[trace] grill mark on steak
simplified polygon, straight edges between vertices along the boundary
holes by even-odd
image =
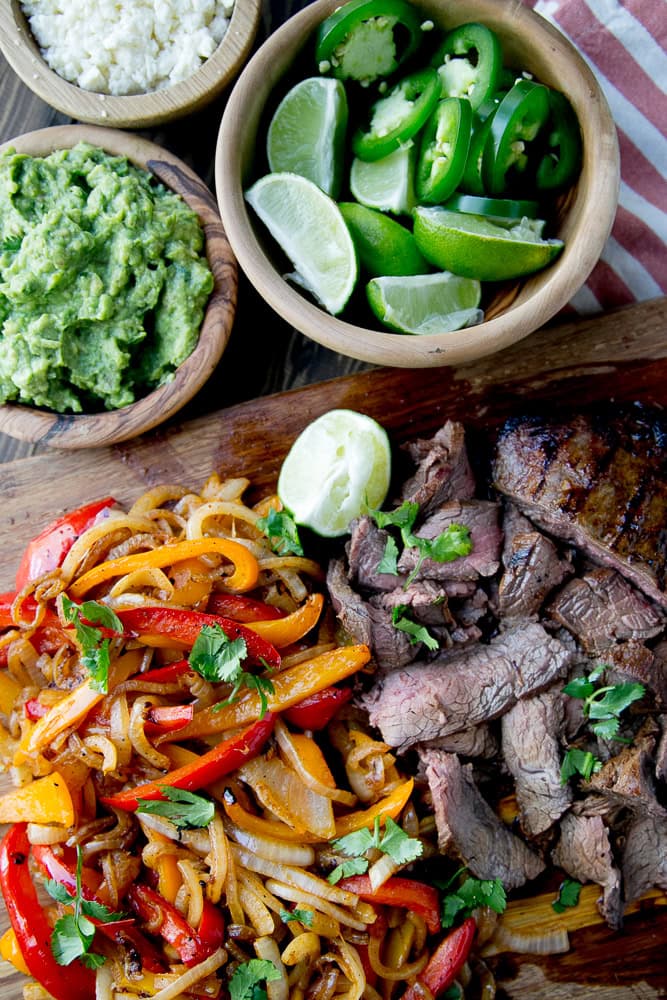
[[[515,502],[539,526],[554,535],[577,544],[597,562],[617,569],[660,605],[667,606],[665,583],[667,571],[667,453],[664,417],[636,406],[627,412],[592,416],[577,415],[566,423],[540,417],[516,418],[507,422],[499,437],[492,476],[497,489]]]
[[[456,755],[434,750],[421,751],[434,808],[439,846],[443,851],[455,849],[472,873],[480,879],[500,879],[507,889],[513,889],[538,876],[545,868],[543,860],[505,826],[482,796],[473,779],[471,765],[462,765]]]
[[[364,700],[372,724],[379,728],[386,743],[404,750],[415,743],[439,738],[499,716],[520,698],[544,689],[566,673],[572,657],[572,653],[536,623],[526,623],[514,627],[496,637],[488,645],[479,643],[455,655],[425,663],[414,663],[387,676],[375,684]]]

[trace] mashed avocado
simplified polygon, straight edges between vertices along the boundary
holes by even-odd
[[[203,233],[197,216],[182,200],[124,158],[111,156],[91,145],[83,143],[40,159],[11,151],[0,154],[0,402],[17,401],[67,413],[120,408],[173,377],[174,370],[194,349],[213,279],[203,252]]]

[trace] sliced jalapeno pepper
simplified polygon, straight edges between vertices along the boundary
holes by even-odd
[[[423,129],[416,181],[417,196],[420,201],[437,204],[449,197],[459,185],[466,165],[472,129],[472,109],[469,101],[455,97],[441,100],[432,113]]]
[[[412,74],[400,81],[382,98],[372,105],[370,124],[368,130],[359,129],[352,138],[352,145],[355,155],[363,160],[374,161],[390,154],[409,140],[421,129],[439,100],[440,86],[438,76],[434,69],[428,68]]]
[[[510,173],[526,173],[529,163],[529,154],[527,149],[534,141],[547,120],[549,113],[549,92],[547,87],[524,80],[518,80],[501,102],[491,121],[490,129],[484,147],[482,163],[482,178],[487,194],[498,195],[506,193],[510,180]]]
[[[315,57],[321,72],[330,72],[339,79],[354,79],[366,85],[395,71],[414,53],[421,43],[421,18],[414,7],[402,0],[350,0],[324,20],[318,29]]]
[[[537,201],[529,200],[516,200],[492,198],[463,194],[454,194],[446,202],[444,206],[448,210],[483,216],[492,220],[496,219],[500,220],[528,218],[536,219],[539,211],[539,205]]]
[[[474,110],[496,90],[502,66],[502,52],[500,42],[494,33],[483,24],[472,22],[461,25],[448,33],[442,45],[432,60],[432,65],[437,67],[442,89],[441,97],[466,97]]]
[[[485,190],[482,175],[482,164],[484,149],[490,131],[494,110],[483,120],[476,116],[474,118],[468,156],[460,186],[465,192],[481,196],[485,194]]]
[[[537,167],[536,182],[538,190],[550,191],[561,189],[572,181],[580,168],[582,147],[579,125],[575,113],[566,97],[558,91],[549,90],[550,119],[546,129],[548,150],[543,157]]]

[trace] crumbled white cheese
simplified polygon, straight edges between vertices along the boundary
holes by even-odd
[[[34,36],[48,65],[60,76],[86,90],[115,95],[137,94],[163,89],[191,76],[216,49],[227,30],[234,0],[97,0],[93,5],[87,0],[23,0],[22,7]]]

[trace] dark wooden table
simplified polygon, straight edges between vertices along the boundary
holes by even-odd
[[[339,355],[310,341],[287,325],[266,305],[241,273],[239,279],[239,303],[231,340],[217,371],[191,404],[177,416],[179,421],[262,395],[300,386],[368,368],[365,364]],[[224,94],[201,112],[180,121],[141,134],[172,151],[195,169],[214,191],[214,153],[219,125],[226,99]],[[18,78],[0,53],[0,143],[29,131],[72,121],[34,95]],[[289,0],[264,0],[264,8],[255,47],[285,19],[306,4]],[[0,432],[0,463],[35,454],[44,447],[17,441]]]

